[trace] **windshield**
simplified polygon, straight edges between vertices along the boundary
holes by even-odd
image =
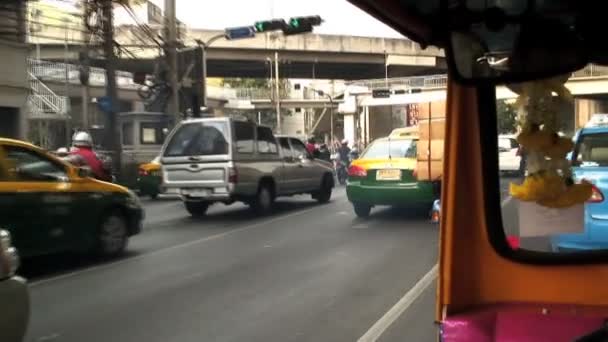
[[[379,140],[372,143],[362,155],[361,158],[368,159],[376,159],[397,158],[416,158],[416,148],[417,142],[416,140],[402,139],[393,139],[387,140]]]
[[[223,121],[209,121],[205,122],[195,122],[182,125],[172,137],[166,148],[164,155],[168,157],[218,155],[228,154],[228,141],[227,137],[228,127],[227,123]]]
[[[577,148],[577,158],[574,163],[582,167],[593,166],[608,166],[608,131],[607,133],[581,134]]]
[[[0,230],[10,230],[13,245],[23,261],[17,275],[24,276],[8,283],[2,249],[8,245],[0,232],[0,342],[22,342],[250,342],[433,341],[439,329],[433,324],[438,254],[438,226],[430,220],[430,210],[440,195],[446,110],[446,52],[440,47],[425,47],[360,9],[352,0],[237,0],[0,0]],[[3,146],[9,137],[26,142],[23,151],[11,151]],[[66,166],[41,150],[57,152],[82,168]],[[13,284],[23,282],[29,297],[18,303]],[[393,307],[403,305],[402,297],[416,299],[405,313],[396,315]],[[101,169],[110,177],[102,182],[87,176]],[[429,8],[438,8],[439,0],[430,0]],[[42,147],[29,156],[31,144]],[[15,322],[19,314],[26,324]]]

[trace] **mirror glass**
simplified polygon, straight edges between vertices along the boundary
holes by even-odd
[[[582,253],[593,250],[608,250],[608,119],[608,115],[601,113],[608,105],[608,101],[598,94],[604,94],[608,87],[598,81],[608,76],[608,68],[595,65],[588,65],[576,72],[558,77],[496,87],[497,143],[498,168],[500,175],[500,188],[502,219],[505,235],[512,248],[556,254],[573,253]]]
[[[86,167],[78,167],[77,172],[77,173],[80,178],[84,178],[91,177],[92,175],[92,173],[90,169]]]
[[[566,15],[560,15],[560,8],[551,8],[552,3],[547,1],[538,2],[530,1],[460,1],[459,4],[449,9],[450,17],[450,47],[448,55],[452,62],[460,79],[474,81],[491,81],[522,80],[536,78],[540,75],[547,75],[572,71],[583,66],[587,60],[582,42],[573,18]]]

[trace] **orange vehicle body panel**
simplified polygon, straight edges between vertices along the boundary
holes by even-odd
[[[437,321],[441,321],[444,315],[459,312],[482,305],[498,303],[514,303],[571,304],[579,306],[592,306],[608,313],[608,265],[603,264],[585,265],[543,266],[518,263],[504,258],[497,254],[489,242],[486,225],[483,192],[483,181],[477,100],[476,89],[458,85],[450,81],[448,87],[448,95],[444,169],[443,174],[439,268],[436,314]]]

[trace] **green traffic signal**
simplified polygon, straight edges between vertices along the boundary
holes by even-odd
[[[293,17],[290,21],[290,26],[294,28],[298,28],[300,25],[300,21],[298,19],[294,18]]]
[[[262,32],[271,31],[282,30],[286,25],[286,24],[284,20],[274,19],[275,20],[261,21],[255,22],[254,25],[256,32]]]

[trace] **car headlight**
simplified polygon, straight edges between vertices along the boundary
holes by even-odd
[[[0,279],[4,279],[12,277],[16,272],[20,265],[19,257],[16,249],[12,245],[11,237],[9,232],[5,230],[0,230]]]
[[[5,250],[11,247],[12,246],[12,242],[10,232],[9,232],[6,230],[0,230],[0,248],[3,250]]]
[[[141,202],[139,198],[136,193],[128,189],[127,206],[128,206],[132,208],[141,208],[142,206]]]

